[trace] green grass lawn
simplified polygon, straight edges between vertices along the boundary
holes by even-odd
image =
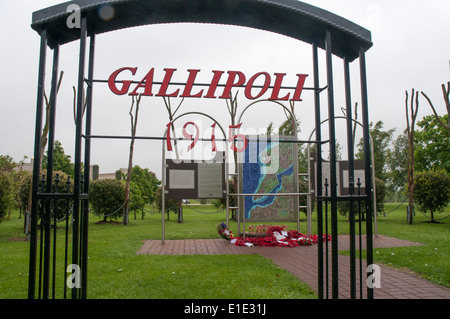
[[[308,299],[316,297],[309,287],[290,274],[259,255],[169,256],[135,255],[145,239],[161,239],[161,215],[148,213],[143,220],[139,214],[136,220],[131,217],[129,226],[109,224],[96,224],[100,219],[91,214],[89,229],[89,249],[88,298],[116,298],[207,299],[219,298],[232,299],[256,299],[260,298],[277,299]],[[385,235],[420,242],[427,245],[420,247],[374,249],[374,261],[396,267],[409,269],[436,283],[450,287],[450,249],[448,243],[450,218],[444,220],[445,224],[428,224],[426,217],[418,214],[413,225],[406,224],[406,211],[404,206],[386,216],[378,215],[378,233]],[[0,298],[27,298],[29,243],[25,241],[22,231],[23,219],[18,219],[18,213],[14,212],[9,220],[4,220],[0,225]],[[177,223],[175,214],[170,216],[170,221],[166,221],[166,239],[197,238],[219,238],[216,229],[217,224],[226,220],[226,213],[214,213],[212,206],[193,206],[196,210],[184,208],[184,223]],[[62,272],[63,267],[62,254],[57,260],[60,273],[57,278],[57,286],[60,291],[66,274]],[[348,233],[348,222],[339,215],[339,233]],[[58,229],[58,251],[63,252],[63,229]],[[301,214],[300,232],[306,232],[305,215]],[[396,204],[386,204],[386,212],[395,208]],[[236,222],[230,222],[230,229],[237,232]],[[316,229],[316,217],[313,213],[313,229]],[[443,217],[450,213],[450,208],[446,212],[436,217]],[[289,223],[290,229],[296,229],[296,223]],[[57,292],[56,298],[62,298],[61,292]]]
[[[398,268],[403,268],[411,270],[431,281],[444,286],[450,287],[450,217],[442,219],[450,215],[450,206],[448,206],[444,212],[439,214],[435,214],[436,220],[443,219],[441,224],[429,223],[430,219],[419,212],[414,216],[414,223],[410,226],[406,221],[406,205],[403,206],[391,213],[388,213],[386,217],[378,216],[378,229],[379,233],[384,235],[426,244],[423,246],[378,249],[374,249],[374,260],[375,262]],[[397,207],[394,203],[385,204],[386,213]]]

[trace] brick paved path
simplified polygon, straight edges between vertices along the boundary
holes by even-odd
[[[318,288],[317,271],[317,264],[318,250],[316,245],[291,248],[283,247],[238,247],[221,238],[213,239],[166,240],[164,245],[160,240],[147,240],[136,254],[173,255],[188,255],[199,254],[203,255],[226,254],[258,254],[273,261],[278,266],[285,269],[308,285],[317,293]],[[375,299],[450,299],[450,289],[432,283],[413,274],[386,266],[380,265],[381,271],[381,287],[374,290]],[[339,263],[339,299],[350,299],[350,256],[339,255],[338,259]],[[374,238],[374,248],[413,246],[423,245],[422,244],[379,235]],[[340,235],[338,239],[339,250],[349,250],[349,235]],[[331,254],[329,254],[329,295],[331,299]],[[357,264],[357,298],[359,298],[359,258]],[[363,259],[363,276],[365,276],[366,263]],[[364,284],[363,289],[363,297],[366,298],[366,289]],[[365,246],[365,239],[363,239],[363,249]],[[357,250],[359,245],[357,240]]]

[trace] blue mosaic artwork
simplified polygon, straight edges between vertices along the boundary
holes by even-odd
[[[268,194],[285,193],[295,193],[295,175],[293,161],[293,144],[289,143],[281,143],[277,140],[259,141],[250,139],[247,148],[244,153],[244,157],[242,165],[243,193],[252,194],[264,193]],[[294,211],[294,199],[290,196],[244,196],[244,211],[246,220],[253,219],[283,220],[288,219],[290,220],[295,218]]]

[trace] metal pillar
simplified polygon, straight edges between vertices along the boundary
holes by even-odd
[[[337,217],[337,191],[336,187],[337,183],[336,176],[336,141],[335,132],[334,99],[334,91],[332,65],[332,40],[330,31],[328,30],[326,34],[326,60],[327,72],[328,94],[328,108],[330,151],[330,174],[331,214],[332,250],[331,254],[332,262],[332,297],[336,300],[338,297],[338,240]]]
[[[352,123],[352,103],[351,98],[349,62],[348,58],[344,58],[344,72],[345,90],[346,106],[347,128],[347,140],[348,158],[349,168],[348,170],[349,174],[348,178],[349,186],[349,195],[354,196],[354,156]],[[355,241],[355,228],[354,203],[352,199],[348,202],[350,206],[349,211],[350,254],[350,295],[351,299],[356,299],[356,263],[355,248],[356,250]]]
[[[83,201],[82,214],[83,214],[81,250],[81,269],[83,270],[81,274],[81,299],[87,299],[87,272],[88,250],[88,233],[89,211],[89,199],[84,197]],[[88,71],[88,83],[86,95],[86,114],[85,135],[87,136],[91,135],[92,113],[92,100],[93,82],[92,84],[94,68],[95,44],[95,32],[90,35],[90,36]],[[84,173],[84,187],[83,192],[86,197],[89,193],[90,171],[90,161],[91,139],[85,139],[85,150]]]
[[[46,193],[52,193],[53,169],[53,158],[54,152],[55,130],[56,102],[58,76],[59,54],[59,46],[57,45],[54,49],[52,74],[50,100],[50,107],[48,135],[48,146],[47,150],[48,154],[47,169]],[[45,232],[44,244],[43,293],[43,299],[49,299],[50,282],[50,272],[51,228],[51,207],[52,203],[50,199],[44,201],[44,212],[43,219]],[[54,296],[54,288],[53,290],[53,298]],[[56,229],[54,231],[56,235]],[[55,243],[56,238],[54,238]]]
[[[314,83],[315,92],[314,93],[315,116],[316,138],[316,142],[321,141],[321,132],[320,97],[320,93],[318,89],[320,85],[319,80],[318,46],[315,42],[312,47],[313,49],[313,61]],[[324,295],[323,286],[324,275],[323,258],[323,241],[319,239],[318,244],[318,295],[319,299],[323,299]],[[321,201],[317,201],[317,229],[318,237],[323,239],[323,210],[322,212],[323,205]],[[321,155],[322,149],[321,144],[317,142],[316,147],[317,168],[316,171],[317,181],[322,181],[322,159]],[[316,192],[315,196],[318,198],[322,196],[322,184],[317,182],[316,183]],[[310,160],[308,157],[308,163]]]
[[[366,68],[365,51],[361,46],[359,55],[360,69],[361,92],[362,106],[363,136],[364,140],[364,150],[365,172],[365,186],[367,199],[366,202],[366,243],[367,255],[366,257],[368,266],[373,264],[373,241],[372,224],[371,201],[372,192],[371,191],[371,179],[370,156],[371,158],[370,149],[370,136],[369,125],[368,104],[367,81]],[[373,287],[371,288],[367,285],[367,299],[373,299]],[[372,273],[367,272],[367,276],[370,276]]]
[[[40,45],[40,52],[38,78],[37,102],[36,111],[35,139],[32,186],[31,220],[30,239],[30,251],[29,274],[28,299],[35,299],[36,269],[37,243],[37,222],[38,216],[37,209],[38,203],[37,196],[39,184],[40,160],[40,150],[42,126],[43,111],[44,89],[45,78],[46,58],[47,36],[47,32],[44,26],[40,33],[41,40]]]
[[[73,217],[73,231],[72,264],[80,266],[80,262],[82,262],[80,254],[80,226],[84,222],[79,219],[83,217],[80,213],[81,195],[81,166],[82,144],[82,128],[83,106],[84,79],[85,73],[85,58],[86,48],[87,26],[87,20],[86,16],[82,16],[81,21],[80,39],[79,62],[77,96],[76,124],[75,147],[75,152],[74,161],[75,165],[74,174],[74,194]],[[74,287],[72,290],[72,298],[77,300],[80,296],[79,288]],[[81,272],[86,271],[80,267]]]

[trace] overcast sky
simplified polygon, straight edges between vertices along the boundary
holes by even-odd
[[[440,85],[450,80],[450,2],[441,0],[418,1],[383,0],[373,1],[349,0],[319,0],[306,2],[337,14],[370,30],[374,45],[366,54],[369,92],[370,122],[384,121],[385,129],[396,128],[396,135],[405,129],[405,90],[415,89],[426,92],[435,103],[439,113],[443,115],[445,111]],[[241,27],[191,24],[146,26],[99,35],[96,42],[95,79],[107,79],[113,71],[123,66],[138,67],[138,81],[153,67],[161,76],[164,68],[178,68],[175,80],[186,81],[187,69],[202,69],[198,80],[205,82],[211,79],[212,70],[241,70],[249,77],[260,71],[287,73],[292,85],[296,84],[296,73],[310,74],[304,86],[312,86],[312,62],[310,45],[280,35]],[[57,0],[0,1],[0,37],[2,45],[0,64],[2,75],[0,79],[0,155],[8,154],[18,161],[33,154],[39,47],[39,36],[30,27],[32,12],[62,2]],[[72,86],[77,85],[78,41],[61,47],[60,69],[65,72],[58,100],[56,139],[61,141],[66,152],[73,157],[74,139],[74,124],[72,112],[73,95]],[[104,84],[95,84],[94,89],[93,134],[116,135],[130,135],[130,118],[128,114],[131,102],[128,96],[114,96]],[[129,141],[105,140],[93,140],[91,162],[100,165],[100,173],[109,173],[128,164]],[[167,113],[162,98],[142,98],[137,136],[162,136],[168,120]],[[266,104],[250,108],[242,118],[243,128],[264,129],[272,120],[276,127],[286,118],[280,108]],[[217,119],[226,131],[229,123],[225,100],[197,99],[185,99],[178,114],[191,111],[205,112]],[[148,168],[161,176],[161,142],[137,141],[135,148],[135,164]],[[296,114],[300,121],[299,139],[308,139],[314,127],[313,95],[305,91],[302,96],[304,101],[296,104]],[[337,58],[333,60],[336,95],[336,115],[342,115],[339,108],[344,107],[342,61]],[[352,63],[353,103],[360,103],[358,63]],[[419,119],[432,113],[425,100],[421,99]],[[48,50],[47,92],[48,94],[52,51]],[[204,118],[201,135],[207,135],[207,129],[213,122]],[[345,135],[340,134],[345,124],[339,122],[337,126],[341,144],[345,144]],[[325,86],[323,52],[321,52],[321,86]],[[239,108],[241,112],[250,101],[240,98]],[[200,118],[187,117],[177,125]],[[180,99],[173,99],[172,103],[177,106]]]

